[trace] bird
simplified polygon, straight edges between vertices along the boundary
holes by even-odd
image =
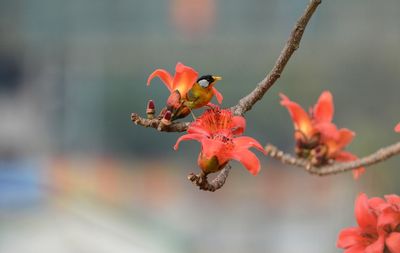
[[[172,120],[183,118],[190,114],[193,109],[197,109],[207,105],[211,100],[214,95],[213,87],[217,81],[223,79],[219,76],[211,75],[203,75],[197,79],[197,80],[187,92],[186,96],[182,97],[178,89],[171,93],[171,94],[167,100],[167,110],[171,111],[172,115],[171,121]]]

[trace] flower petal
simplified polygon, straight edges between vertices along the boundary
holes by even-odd
[[[235,145],[235,149],[247,149],[253,147],[266,154],[266,152],[265,150],[259,142],[253,138],[246,136],[242,136],[240,137],[234,138],[233,141]]]
[[[173,90],[173,80],[171,75],[170,74],[170,73],[163,69],[157,69],[152,73],[149,75],[147,82],[147,86],[149,86],[152,79],[156,77],[159,77],[164,83],[169,90],[170,91],[172,92]]]
[[[240,116],[235,116],[233,117],[232,118],[232,126],[233,126],[232,130],[232,134],[237,136],[242,134],[245,130],[246,126],[246,121],[244,117]]]
[[[184,135],[179,138],[178,139],[175,145],[174,146],[174,150],[177,150],[179,146],[179,144],[181,141],[190,140],[195,140],[200,142],[203,140],[201,139],[207,138],[204,135],[200,134],[186,134]]]
[[[214,87],[212,87],[212,90],[219,104],[221,104],[223,100],[223,97],[221,93]]]
[[[389,205],[381,198],[377,197],[373,197],[368,200],[368,205],[372,208],[376,210],[381,210],[381,207],[384,206],[391,206]]]
[[[385,241],[385,239],[383,235],[381,235],[376,241],[365,248],[365,253],[383,253]]]
[[[202,153],[205,158],[210,159],[215,155],[218,159],[219,164],[223,164],[229,160],[229,153],[226,152],[227,148],[227,144],[219,140],[206,138],[201,139],[202,147]]]
[[[377,218],[370,209],[370,208],[368,204],[368,198],[366,194],[365,193],[361,193],[356,200],[355,205],[355,216],[358,224],[362,229],[365,228],[375,227],[377,223]]]
[[[243,165],[251,174],[256,175],[257,175],[260,170],[260,162],[258,158],[257,158],[255,154],[248,150],[241,150],[237,152],[232,152],[231,157],[231,159],[236,160],[243,164]]]
[[[397,212],[391,208],[387,208],[383,210],[382,211],[378,218],[378,228],[384,228],[388,226],[389,226],[393,229],[395,229],[400,223],[400,212]]]
[[[350,143],[355,135],[354,132],[351,131],[345,128],[343,128],[338,131],[338,139],[334,140],[334,139],[325,138],[323,141],[328,147],[329,156],[332,157],[336,156],[342,149]]]
[[[336,142],[340,139],[340,133],[335,124],[328,122],[320,122],[315,124],[314,126],[317,131],[321,133],[321,137],[323,141],[330,140],[332,140]]]
[[[391,253],[400,253],[400,233],[398,232],[392,232],[386,239],[386,245]]]
[[[334,158],[336,161],[344,162],[353,161],[358,159],[358,157],[349,152],[343,151],[339,152]],[[354,179],[358,179],[361,175],[365,173],[365,171],[366,171],[364,167],[360,167],[352,170]]]
[[[340,248],[346,249],[356,245],[363,241],[363,239],[361,235],[360,236],[361,231],[358,227],[354,227],[352,228],[347,228],[342,230],[339,234],[337,242],[337,247]]]
[[[339,138],[338,143],[339,149],[341,149],[345,147],[352,142],[353,138],[354,138],[355,134],[354,132],[346,128],[341,128],[343,129],[339,129]]]
[[[295,129],[295,130],[299,130],[304,133],[307,137],[311,137],[313,133],[313,128],[310,117],[302,107],[296,103],[291,101],[290,99],[283,94],[280,94],[281,100],[281,105],[286,107],[287,108],[292,119],[294,123]]]
[[[324,91],[320,96],[317,103],[316,104],[313,111],[315,120],[318,122],[324,122],[328,123],[332,121],[334,112],[334,107],[332,94],[328,91]]]
[[[357,245],[355,246],[354,246],[344,251],[344,253],[365,253],[365,246],[363,245]]]
[[[188,129],[187,132],[190,134],[200,134],[205,136],[206,137],[210,137],[211,134],[209,130],[205,128],[200,126],[197,124],[191,124]]]
[[[397,132],[400,132],[400,123],[398,124],[397,124],[394,130]]]
[[[398,206],[400,209],[400,196],[399,196],[395,194],[389,194],[391,195],[386,195],[384,196],[386,200],[386,201],[392,205]]]
[[[193,85],[196,81],[198,74],[194,69],[179,62],[178,62],[175,69],[175,75],[173,81],[173,85],[172,89],[174,90],[178,90],[183,98],[184,97],[185,97],[188,91]]]

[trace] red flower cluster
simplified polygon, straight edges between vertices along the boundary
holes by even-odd
[[[337,243],[337,247],[345,249],[345,253],[384,253],[388,252],[393,253],[400,253],[400,197],[396,195],[386,195],[385,199],[377,198],[368,199],[367,195],[363,193],[360,194],[355,203],[355,216],[359,227],[346,228],[340,232]]]
[[[355,133],[345,128],[338,129],[332,121],[334,112],[333,98],[330,92],[326,91],[322,93],[314,107],[308,113],[298,104],[292,101],[281,93],[281,104],[287,108],[291,116],[294,123],[296,146],[296,154],[300,157],[307,159],[315,166],[319,166],[327,164],[330,160],[343,161],[348,161],[357,160],[356,156],[343,150],[352,140],[355,135]],[[353,170],[354,178],[358,178],[365,170],[363,167]]]
[[[400,132],[400,123],[396,125],[395,130],[396,132]]]
[[[245,136],[241,136],[245,129],[246,122],[244,117],[238,116],[233,116],[232,112],[228,109],[220,109],[216,107],[203,112],[205,113],[196,119],[196,121],[190,124],[186,134],[180,137],[174,147],[176,151],[180,142],[186,140],[196,140],[201,143],[201,151],[198,157],[198,165],[205,174],[216,172],[220,170],[232,159],[241,162],[254,176],[260,171],[260,162],[256,156],[248,149],[253,147],[259,150],[265,154],[265,150],[255,139]]]

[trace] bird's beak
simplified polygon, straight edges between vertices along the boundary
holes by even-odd
[[[218,76],[212,76],[215,81],[223,80],[222,79],[222,77]]]

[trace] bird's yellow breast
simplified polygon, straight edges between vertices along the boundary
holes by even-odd
[[[187,95],[187,99],[191,108],[196,109],[204,106],[208,104],[211,100],[213,96],[213,93],[211,87],[205,88],[196,83],[193,86],[188,92]]]

